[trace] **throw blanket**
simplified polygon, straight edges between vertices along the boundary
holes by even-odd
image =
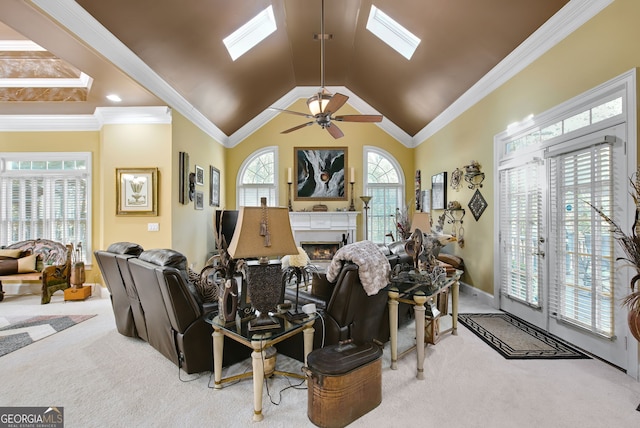
[[[370,241],[359,241],[342,247],[336,252],[327,270],[326,277],[328,281],[332,282],[336,280],[341,269],[345,261],[350,261],[358,265],[359,278],[364,290],[369,296],[377,294],[380,290],[388,285],[390,273],[390,265],[387,259],[376,244]]]

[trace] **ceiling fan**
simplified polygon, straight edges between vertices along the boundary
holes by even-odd
[[[324,0],[322,0],[321,11],[321,31],[319,36],[321,43],[321,89],[306,101],[311,113],[305,113],[272,107],[271,109],[285,113],[302,116],[313,120],[303,124],[288,129],[281,132],[283,134],[289,133],[316,123],[329,132],[336,139],[344,136],[343,132],[336,126],[334,122],[381,122],[383,117],[380,115],[345,115],[333,116],[347,101],[349,97],[340,93],[332,94],[325,88],[324,66],[325,62],[324,55],[324,45],[326,37],[324,30]]]

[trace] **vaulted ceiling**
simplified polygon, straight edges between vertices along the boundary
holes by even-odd
[[[104,97],[115,92],[123,99],[119,106],[146,106],[166,104],[187,113],[191,110],[229,137],[297,87],[301,96],[308,97],[320,86],[320,44],[314,37],[320,30],[321,0],[134,0],[61,0],[54,2],[46,0],[3,0],[0,5],[0,40],[29,39],[46,49],[52,55],[94,79],[84,99],[30,101],[12,98],[0,91],[0,114],[91,114],[98,106],[115,106]],[[325,0],[325,32],[333,36],[326,42],[325,80],[328,87],[345,88],[366,106],[364,113],[379,113],[409,136],[417,134],[562,8],[569,0],[376,0],[375,5],[422,40],[411,60],[405,59],[365,28],[373,0]],[[273,5],[277,30],[236,61],[231,60],[222,40],[269,5]],[[0,72],[15,70],[16,55],[0,52]]]

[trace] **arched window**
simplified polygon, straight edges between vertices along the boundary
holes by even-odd
[[[373,147],[364,147],[364,163],[366,170],[364,175],[366,179],[364,184],[365,194],[372,196],[368,218],[368,239],[377,243],[383,243],[397,239],[396,232],[396,208],[404,208],[404,200],[405,188],[403,171],[399,164],[391,154],[379,148]]]
[[[272,206],[278,206],[278,196],[277,185],[278,181],[277,172],[278,171],[277,164],[278,152],[276,146],[271,146],[259,150],[250,155],[243,163],[240,168],[237,178],[237,206],[259,206],[261,197],[267,197],[267,205]]]

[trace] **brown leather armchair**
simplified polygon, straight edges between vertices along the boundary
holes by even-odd
[[[123,335],[130,337],[139,337],[148,341],[144,316],[135,285],[132,280],[127,262],[128,259],[139,256],[143,249],[140,245],[129,242],[117,242],[109,246],[106,251],[98,250],[94,254],[106,285],[109,290],[116,323],[117,330]]]
[[[385,317],[387,304],[387,293],[383,290],[369,297],[364,290],[358,275],[358,266],[353,263],[345,263],[341,269],[337,279],[332,283],[328,281],[324,273],[313,273],[311,292],[300,291],[299,304],[315,303],[318,310],[323,316],[315,321],[314,349],[351,339],[356,343],[363,343],[375,340],[384,343],[388,338],[388,316]],[[303,361],[301,337],[295,336],[277,347],[279,352],[299,360]],[[285,293],[288,300],[295,301],[295,290],[287,289]],[[382,337],[387,331],[387,338]]]
[[[213,367],[212,328],[204,319],[206,315],[201,301],[193,285],[189,283],[186,270],[187,264],[186,257],[177,251],[165,249],[143,251],[138,258],[132,258],[128,260],[131,276],[138,292],[146,322],[149,344],[187,373],[211,371]],[[250,357],[250,349],[232,340],[225,338],[223,367]]]

